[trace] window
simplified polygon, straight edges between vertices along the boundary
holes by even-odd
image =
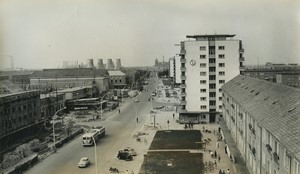
[[[209,105],[211,106],[215,106],[216,105],[216,101],[209,101]]]
[[[224,84],[225,82],[225,80],[219,80],[219,84]]]
[[[206,119],[206,115],[201,115],[201,119]]]
[[[203,51],[207,50],[206,49],[206,47],[204,46],[200,46],[200,50]]]
[[[216,95],[216,93],[214,92],[210,92],[209,95],[209,97],[215,97]]]
[[[225,74],[225,72],[224,71],[220,71],[219,74],[220,76],[224,76]]]
[[[215,59],[214,58],[210,58],[209,61],[209,63],[215,63]]]
[[[224,50],[225,48],[225,46],[219,46],[218,49],[220,50]]]
[[[219,101],[222,101],[222,97],[219,97]]]
[[[200,59],[205,59],[206,57],[206,55],[200,55]]]
[[[209,89],[215,89],[216,87],[216,85],[214,84],[209,84]]]
[[[206,76],[206,72],[200,72],[200,76]]]
[[[215,80],[215,78],[216,80],[215,75],[210,75],[209,78],[209,80]]]
[[[222,92],[222,88],[220,88],[219,90],[220,94]]]
[[[223,54],[219,54],[219,58],[225,58],[225,55]]]
[[[225,67],[225,63],[219,63],[219,67]]]
[[[200,80],[200,84],[206,84],[206,80]]]
[[[201,102],[202,101],[206,101],[206,97],[200,97]]]
[[[200,89],[200,92],[205,93],[206,91],[206,89]]]
[[[117,83],[117,80],[114,81]]]
[[[201,105],[201,109],[206,109],[208,107],[205,105]]]
[[[215,51],[209,51],[209,55],[215,55]]]
[[[200,67],[204,67],[202,68],[206,67],[206,64],[205,63],[200,63]]]
[[[219,109],[222,109],[222,105],[219,105]]]

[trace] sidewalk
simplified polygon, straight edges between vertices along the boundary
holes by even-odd
[[[222,130],[224,136],[231,155],[234,156],[235,163],[234,168],[234,172],[237,173],[250,174],[250,173],[240,152],[237,147],[229,130],[225,122],[225,121],[222,120],[220,123],[220,126]]]
[[[248,168],[245,166],[241,156],[236,146],[234,145],[232,136],[230,140],[230,134],[224,125],[214,124],[198,124],[193,126],[193,129],[200,130],[203,136],[203,139],[211,139],[207,145],[205,150],[198,150],[203,153],[203,161],[208,163],[211,162],[215,163],[216,160],[217,165],[212,169],[206,170],[205,174],[214,174],[218,173],[220,169],[226,171],[228,168],[231,172],[231,174],[249,174]],[[180,124],[175,121],[178,119],[178,114],[175,113],[175,118],[173,119],[173,112],[161,111],[157,111],[156,117],[157,129],[153,128],[153,124],[151,124],[149,119],[145,121],[144,126],[138,131],[150,133],[145,137],[148,143],[132,143],[130,144],[139,151],[143,152],[141,155],[146,153],[152,141],[155,134],[156,130],[184,130],[184,124]],[[217,147],[217,132],[220,125],[223,131],[226,138],[226,142],[229,147],[230,151],[235,157],[235,163],[231,161],[229,157],[225,152],[225,143],[222,141],[218,141],[219,147]],[[140,156],[137,160],[135,165],[131,166],[131,167],[135,166],[133,170],[136,174],[139,170],[144,159]],[[216,158],[211,157],[210,151],[216,151],[217,154],[220,155],[220,161]],[[204,125],[212,133],[206,133],[202,131]]]

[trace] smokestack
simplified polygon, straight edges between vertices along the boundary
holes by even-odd
[[[121,69],[121,59],[116,59],[116,69]]]
[[[87,68],[94,68],[93,59],[87,59]]]
[[[103,59],[98,59],[98,65],[97,63],[98,69],[105,69],[103,62]]]
[[[112,60],[113,59],[107,59],[107,68],[105,69],[111,70],[115,68],[114,64]]]

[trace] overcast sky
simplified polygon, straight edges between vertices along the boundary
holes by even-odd
[[[235,38],[244,42],[246,64],[263,64],[267,61],[278,63],[300,63],[300,0],[182,0],[0,0],[0,68],[10,67],[10,57],[14,58],[15,67],[32,68],[50,68],[61,67],[64,61],[78,60],[85,63],[86,59],[93,58],[96,64],[96,59],[103,59],[105,64],[107,59],[115,59],[120,58],[123,66],[152,66],[156,57],[162,61],[163,55],[166,61],[171,57],[179,53],[179,47],[174,45],[186,39],[186,35],[205,34],[236,34]]]

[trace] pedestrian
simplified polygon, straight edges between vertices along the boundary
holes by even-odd
[[[219,126],[218,130],[220,134],[221,132],[221,128]]]
[[[175,114],[173,112],[173,119],[174,121]]]
[[[217,156],[217,152],[215,150],[214,152],[214,156],[216,159]]]
[[[217,167],[217,163],[216,160],[214,161],[215,167]]]
[[[138,122],[138,118],[136,118],[137,124]]]
[[[222,173],[222,174],[226,174],[224,169]]]
[[[219,146],[219,142],[217,140],[216,144],[216,148],[220,147]]]
[[[230,170],[228,168],[227,170],[227,174],[230,174]]]
[[[221,154],[218,154],[218,159],[219,163],[221,158],[220,155]]]
[[[120,109],[118,111],[120,114]]]
[[[220,168],[219,173],[219,174],[223,174],[222,170]]]
[[[212,159],[213,157],[213,152],[212,151],[210,152]]]

